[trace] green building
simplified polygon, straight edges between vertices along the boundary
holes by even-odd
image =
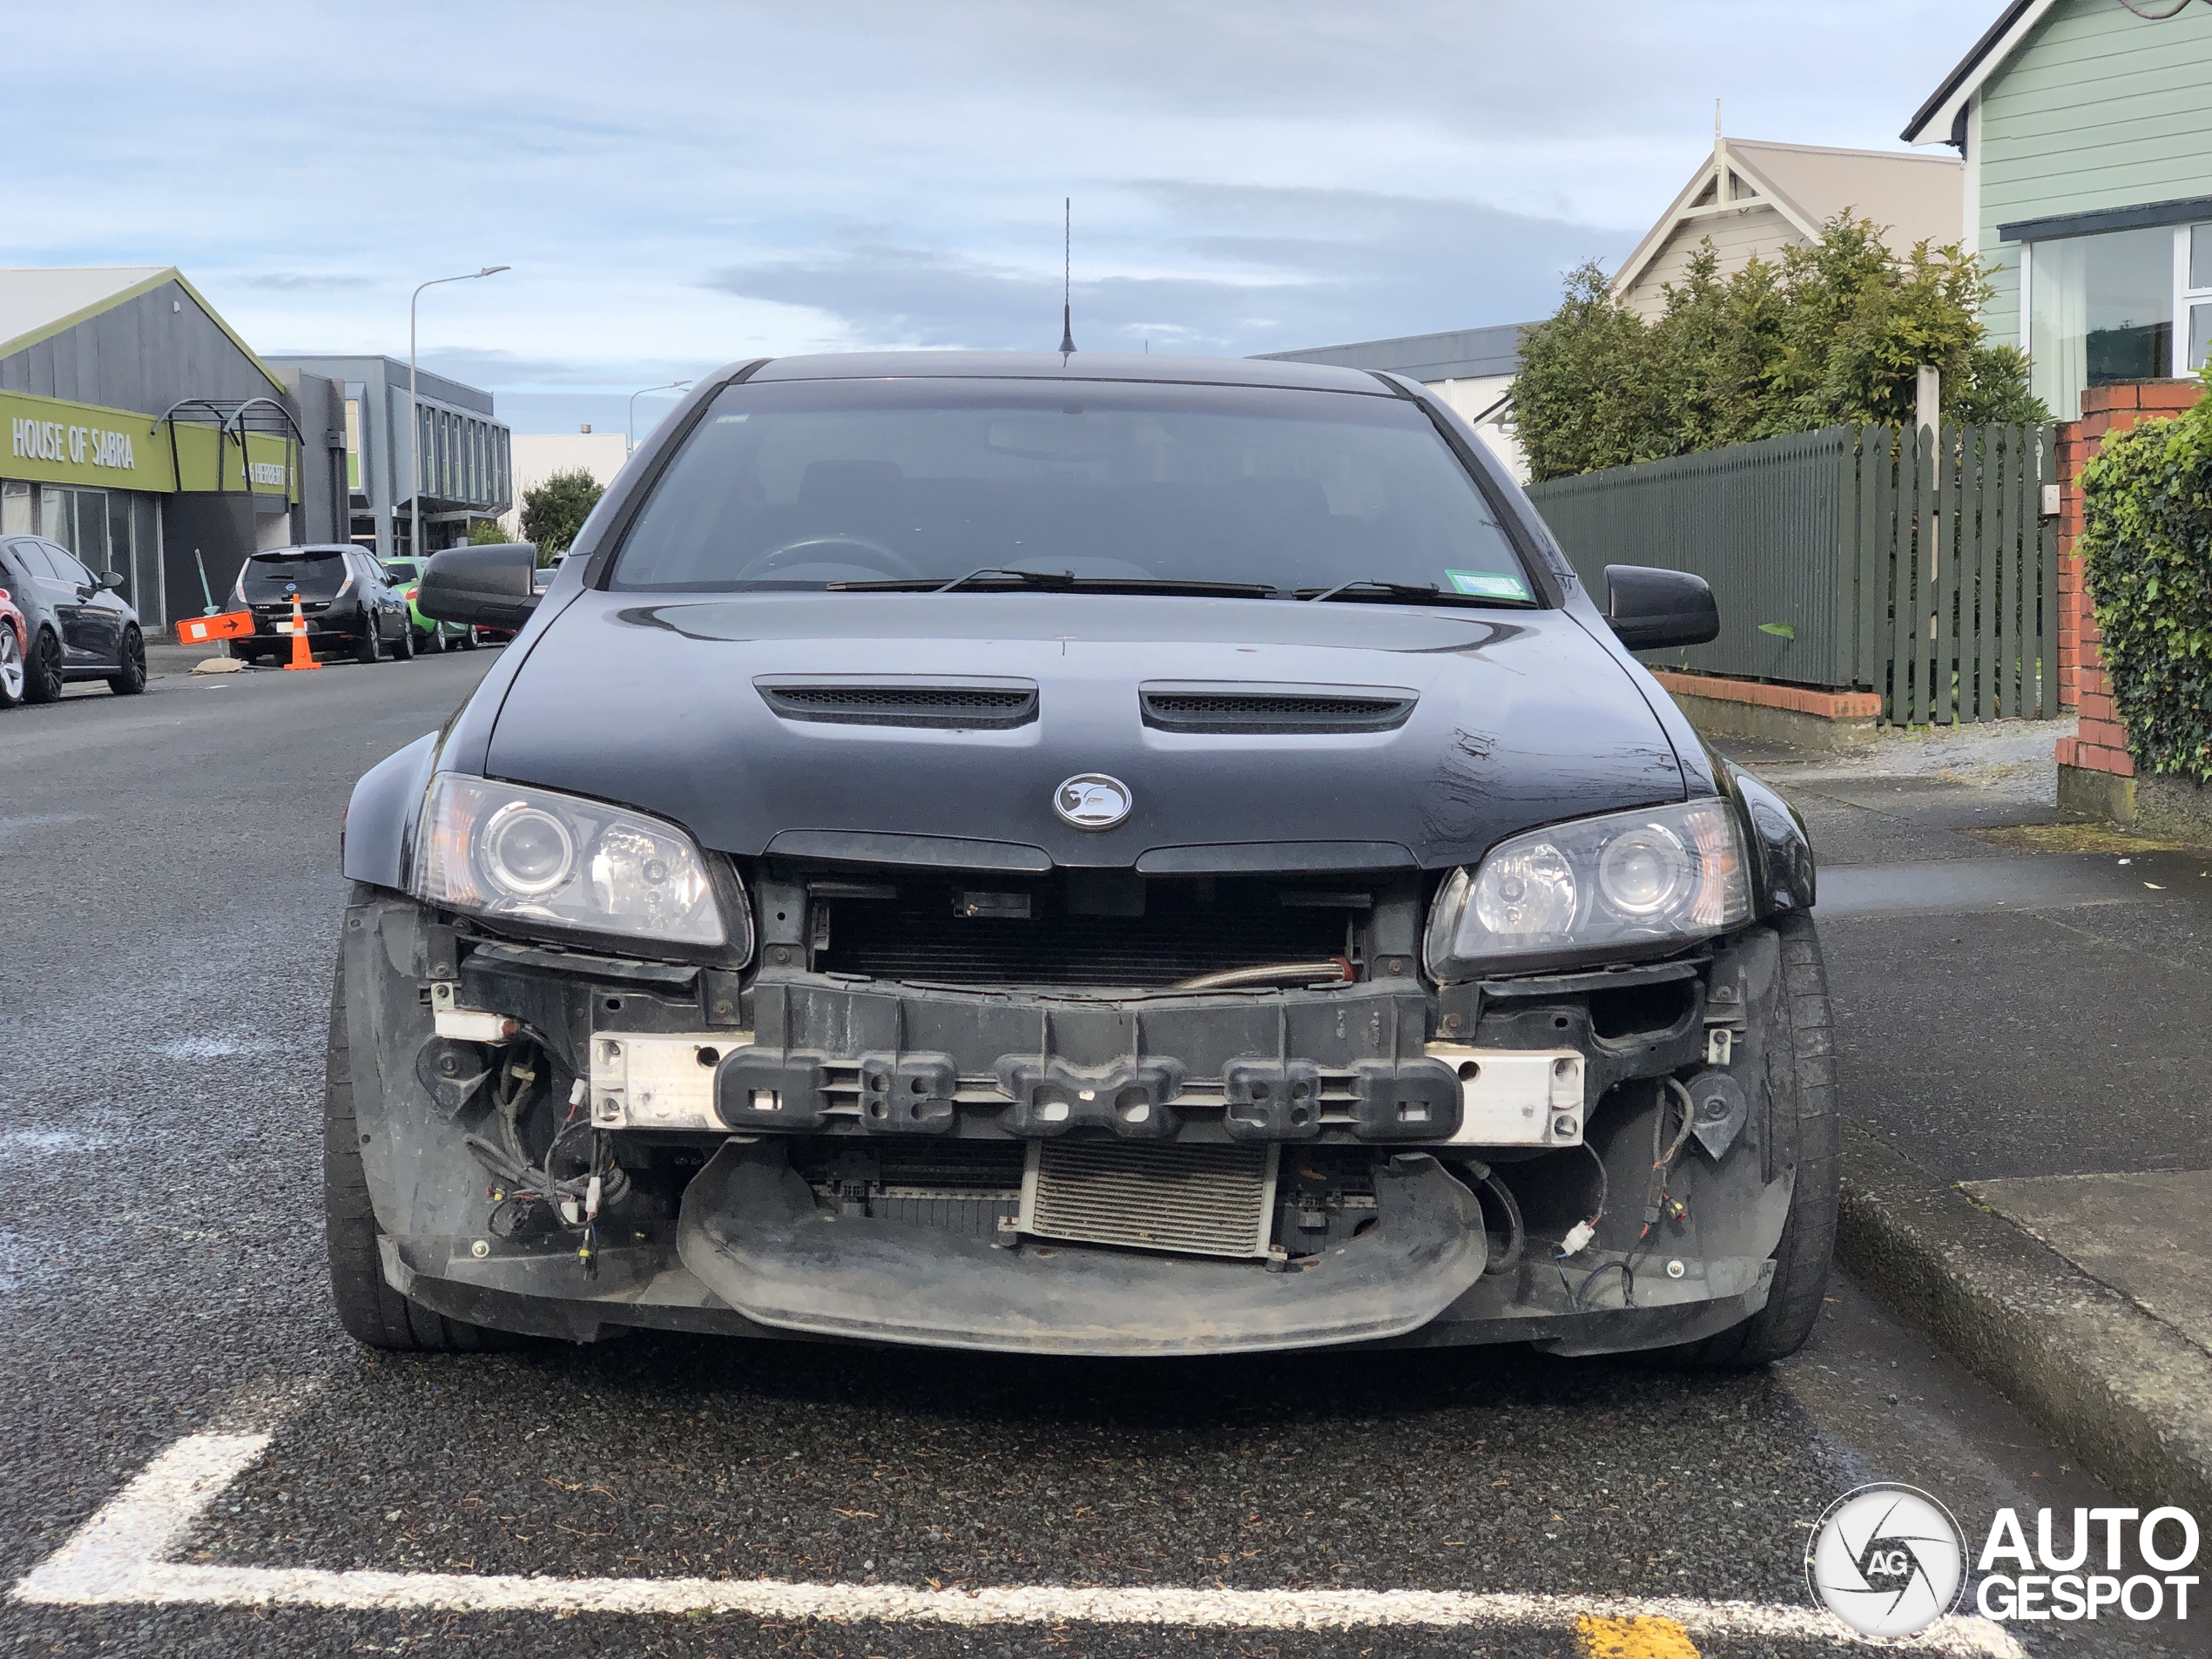
[[[2032,356],[2033,388],[2061,421],[2076,417],[2084,388],[2114,381],[2195,374],[2212,343],[2212,5],[2143,0],[2013,0],[1912,118],[1903,135],[1911,144],[1954,145],[1964,156],[1965,226],[1969,246],[1999,270],[1986,317],[1993,339],[2015,340]]]
[[[64,545],[95,572],[115,572],[150,634],[226,595],[239,564],[255,550],[304,541],[347,539],[342,388],[309,374],[275,374],[174,267],[0,269],[0,533],[37,533]]]

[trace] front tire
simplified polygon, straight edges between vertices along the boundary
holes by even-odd
[[[1832,1021],[1822,956],[1811,917],[1798,912],[1778,918],[1774,924],[1781,942],[1781,1015],[1768,1076],[1777,1113],[1795,1112],[1798,1158],[1791,1206],[1773,1257],[1775,1266],[1768,1301],[1759,1313],[1728,1330],[1674,1352],[1685,1364],[1743,1369],[1763,1366],[1794,1353],[1810,1336],[1819,1316],[1836,1242],[1840,1184],[1840,1130],[1834,1078]]]
[[[63,648],[51,629],[41,629],[34,640],[27,661],[24,699],[29,703],[49,704],[58,701],[64,693]]]
[[[519,1339],[505,1332],[447,1318],[409,1300],[393,1289],[384,1277],[377,1227],[360,1150],[361,1138],[356,1120],[345,1004],[345,977],[342,954],[334,979],[326,1073],[324,1173],[327,1251],[333,1296],[341,1325],[355,1339],[373,1348],[393,1352],[472,1352],[516,1346]]]
[[[140,630],[133,625],[126,630],[122,646],[120,667],[118,673],[108,678],[109,687],[117,695],[130,696],[142,694],[146,687],[148,677],[145,644]]]
[[[13,623],[0,622],[0,708],[13,707],[24,698],[27,672],[22,638]]]

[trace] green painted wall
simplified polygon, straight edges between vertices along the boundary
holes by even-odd
[[[2212,193],[2212,5],[2189,4],[2168,22],[2146,22],[2114,0],[2060,0],[2028,40],[1981,90],[1979,248],[1984,260],[2002,264],[1986,318],[1995,341],[2019,341],[2019,246],[1999,241],[2000,223]]]

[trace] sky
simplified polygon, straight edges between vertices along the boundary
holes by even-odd
[[[102,4],[13,8],[1,265],[177,265],[249,341],[266,353],[407,353],[409,293],[419,281],[501,263],[511,271],[421,296],[421,363],[490,390],[516,432],[621,428],[630,393],[756,355],[903,347],[1052,347],[1061,333],[1063,199],[1073,199],[1073,333],[1082,349],[1241,354],[1534,319],[1556,306],[1562,273],[1587,258],[1617,263],[1710,151],[1716,97],[1730,137],[1897,150],[1905,121],[2000,9],[1997,0],[1763,0],[1760,3],[1504,0],[853,0],[489,3]],[[637,401],[641,428],[672,405],[659,393]]]

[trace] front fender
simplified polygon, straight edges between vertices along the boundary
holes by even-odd
[[[341,826],[341,862],[347,880],[393,890],[403,890],[422,801],[436,766],[442,734],[431,732],[402,748],[368,771],[356,783]]]
[[[1817,899],[1817,865],[1810,838],[1799,813],[1775,790],[1737,765],[1716,758],[1717,767],[1737,801],[1750,834],[1755,914],[1762,918],[1789,911],[1811,911]]]

